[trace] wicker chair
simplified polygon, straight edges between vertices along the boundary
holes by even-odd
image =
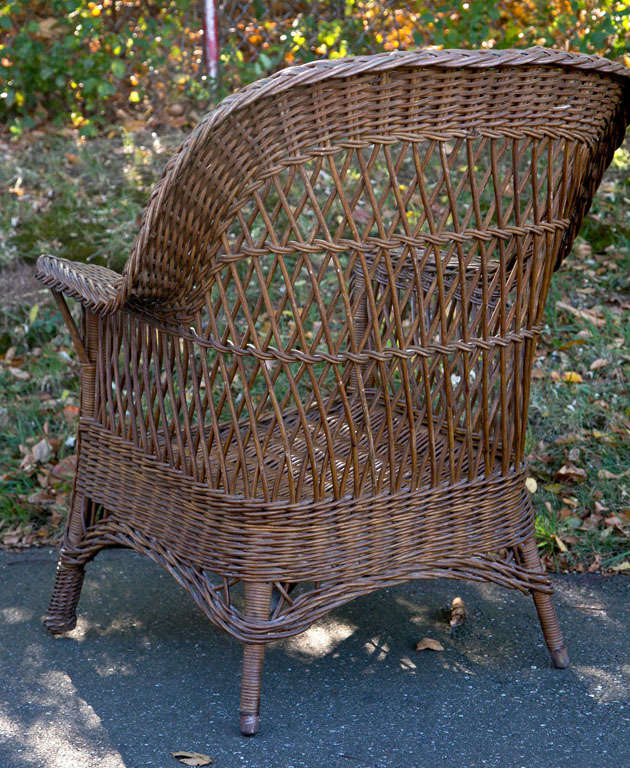
[[[567,667],[568,660],[535,544],[532,507],[524,486],[526,429],[531,369],[552,273],[568,252],[600,180],[624,134],[630,100],[628,70],[603,58],[539,49],[515,51],[416,51],[311,63],[282,71],[227,98],[192,133],[168,163],[149,203],[124,274],[47,256],[38,261],[38,277],[53,290],[81,358],[79,452],[74,492],[46,625],[53,634],[73,628],[86,563],[103,547],[124,546],[145,554],[167,569],[190,593],[209,619],[244,643],[240,731],[250,735],[257,730],[264,644],[301,632],[332,608],[375,589],[418,578],[445,577],[493,582],[532,594],[554,666]],[[83,303],[82,327],[74,324],[63,295]]]

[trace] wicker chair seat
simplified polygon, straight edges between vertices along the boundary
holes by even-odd
[[[261,475],[274,479],[268,495],[277,500],[290,501],[292,495],[298,495],[304,503],[330,498],[340,497],[356,497],[367,494],[365,490],[394,488],[402,490],[431,485],[432,470],[428,449],[428,429],[426,425],[416,425],[414,430],[416,451],[427,459],[413,478],[408,461],[411,435],[406,411],[400,407],[392,410],[392,426],[397,439],[394,448],[394,466],[400,467],[401,475],[391,476],[391,464],[387,445],[377,437],[387,430],[387,412],[381,401],[371,399],[369,426],[365,421],[360,402],[348,403],[354,429],[349,427],[343,403],[332,404],[323,423],[318,410],[314,408],[305,416],[310,427],[308,441],[302,434],[302,423],[297,412],[283,412],[283,428],[289,434],[292,457],[287,461],[286,443],[279,425],[271,415],[257,421],[258,442],[263,450],[262,463],[254,445],[245,450],[246,466],[242,467],[240,455],[234,446],[223,455],[228,477],[234,479],[229,488],[230,494],[248,498],[252,487],[262,506],[266,503],[259,479]],[[461,472],[468,474],[468,460],[462,448],[465,436],[460,434],[453,452],[449,451],[448,438],[444,429],[435,439],[438,484],[448,482],[450,474],[449,455],[462,455]],[[201,464],[204,450],[199,446],[193,461],[188,454],[181,458],[176,446],[174,452],[175,461],[190,467],[192,463]],[[221,444],[211,443],[209,458],[211,466],[219,467]],[[193,430],[193,443],[210,443],[210,428],[206,426],[203,439]],[[240,428],[242,439],[246,439],[251,427],[249,421],[243,421]],[[219,431],[224,438],[233,428],[226,424]],[[291,494],[287,467],[291,467],[292,482],[296,487]],[[330,460],[331,453],[335,458],[335,481]],[[168,439],[160,434],[160,445],[165,446]],[[477,444],[480,438],[477,434],[473,439]],[[314,478],[318,478],[316,489]]]

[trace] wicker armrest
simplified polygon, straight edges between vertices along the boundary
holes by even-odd
[[[104,315],[114,312],[119,308],[122,296],[121,292],[122,276],[106,267],[70,261],[62,258],[43,255],[38,259],[36,269],[36,277],[48,287],[78,300],[85,306],[97,314]]]

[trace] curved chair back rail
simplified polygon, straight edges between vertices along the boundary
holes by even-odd
[[[320,173],[329,172],[330,159],[341,173],[348,151],[388,145],[395,164],[400,143],[410,142],[430,169],[439,165],[439,150],[444,148],[454,193],[463,171],[456,170],[469,162],[466,144],[471,144],[472,162],[484,168],[474,179],[483,203],[483,179],[491,162],[489,145],[495,145],[497,167],[492,170],[493,177],[504,173],[499,155],[506,160],[503,145],[510,140],[542,167],[557,144],[569,145],[564,185],[548,210],[542,205],[516,221],[506,213],[485,218],[483,204],[480,220],[473,215],[460,223],[436,217],[433,228],[417,226],[406,232],[402,221],[378,220],[383,206],[366,191],[362,200],[346,211],[348,221],[329,230],[319,218],[308,227],[286,233],[292,245],[297,242],[317,249],[370,243],[371,237],[398,244],[406,236],[408,244],[447,243],[449,233],[464,238],[492,229],[526,228],[544,223],[557,228],[567,213],[571,223],[557,248],[557,259],[566,254],[602,173],[622,139],[628,101],[628,68],[600,58],[538,48],[521,51],[411,51],[312,63],[284,70],[229,97],[199,125],[169,162],[149,204],[127,269],[123,290],[125,297],[164,317],[200,307],[218,263],[247,254],[285,247],[280,230],[275,243],[273,215],[269,231],[250,242],[236,230],[258,199],[265,199],[264,190],[295,171],[299,179],[321,163]],[[410,201],[402,194],[402,201],[389,200],[387,205],[406,209]],[[357,217],[365,202],[364,216],[375,214],[373,223]],[[337,197],[351,204],[352,196],[345,188]],[[426,157],[432,142],[439,142],[432,159]],[[429,176],[427,195],[436,191]],[[510,191],[499,188],[500,198]],[[438,194],[448,194],[444,184]]]
[[[531,371],[552,273],[568,252],[603,173],[624,135],[630,107],[628,69],[597,57],[533,48],[525,51],[417,51],[307,64],[267,78],[228,98],[197,127],[169,162],[146,210],[134,249],[123,275],[46,256],[38,262],[38,275],[55,292],[82,359],[79,453],[74,495],[47,624],[56,633],[73,626],[85,563],[106,545],[129,546],[154,558],[183,583],[211,620],[245,643],[241,731],[256,731],[263,643],[301,631],[326,611],[356,596],[406,579],[443,576],[491,581],[532,593],[555,666],[569,663],[535,546],[532,507],[524,487],[526,427]],[[60,294],[78,298],[85,307],[82,330],[76,328]]]

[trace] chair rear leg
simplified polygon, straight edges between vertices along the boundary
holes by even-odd
[[[259,715],[262,668],[265,648],[264,644],[244,644],[244,650],[240,707],[240,732],[246,736],[252,736],[257,733],[259,726]],[[246,615],[250,618],[265,620],[269,620],[272,591],[272,583],[252,583],[244,582]]]
[[[569,658],[558,623],[551,595],[532,589],[532,595],[541,625],[543,633],[554,667],[558,669],[566,669],[569,665]],[[543,572],[535,541],[532,537],[521,549],[524,563],[529,570]]]

